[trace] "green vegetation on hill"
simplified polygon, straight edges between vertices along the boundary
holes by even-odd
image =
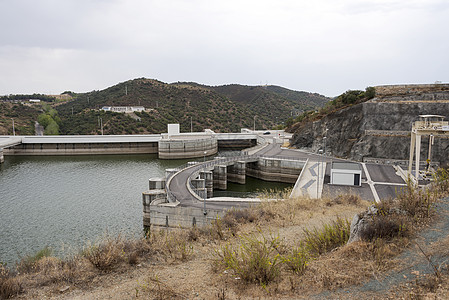
[[[271,128],[286,121],[293,111],[306,108],[315,107],[316,103],[305,106],[308,100],[289,99],[268,90],[263,87],[254,87],[235,85],[219,87],[210,87],[194,83],[178,83],[168,84],[155,80],[142,78],[120,83],[101,91],[93,91],[88,93],[76,94],[74,100],[57,106],[62,122],[60,128],[61,134],[99,134],[103,123],[104,134],[141,134],[166,132],[168,123],[179,123],[182,132],[190,132],[192,122],[193,131],[202,131],[207,128],[219,132],[238,132],[242,127],[253,128],[255,119],[256,129],[264,129]],[[146,111],[132,115],[101,111],[102,106],[144,106]],[[318,95],[316,100],[324,102],[326,98]],[[297,92],[313,95],[303,92]]]
[[[367,87],[365,91],[357,90],[349,90],[342,94],[337,97],[331,101],[327,102],[326,105],[318,110],[311,110],[307,111],[300,115],[295,118],[289,118],[286,123],[287,127],[287,131],[293,132],[297,128],[304,123],[318,120],[331,113],[337,110],[341,109],[360,103],[367,101],[375,97],[375,87]]]
[[[25,100],[36,99],[47,102],[53,102],[57,99],[53,96],[51,96],[42,94],[38,94],[34,93],[35,94],[15,94],[4,96],[0,96],[0,100]]]
[[[16,135],[34,135],[34,125],[40,112],[35,106],[29,106],[18,103],[0,102],[0,135],[13,135],[13,128],[12,124],[14,119],[14,126]]]
[[[57,111],[49,106],[50,105],[43,105],[44,113],[38,116],[38,123],[44,127],[44,134],[47,135],[58,135],[59,133],[59,126],[62,122],[59,116]]]
[[[146,134],[166,132],[168,123],[180,123],[181,132],[190,132],[191,128],[196,132],[211,129],[217,132],[239,132],[242,127],[261,129],[282,128],[289,117],[309,109],[315,109],[321,107],[331,99],[320,95],[304,92],[298,92],[275,86],[246,86],[237,84],[213,87],[194,83],[180,82],[169,84],[150,79],[141,78],[123,82],[100,91],[96,90],[86,93],[64,92],[60,95],[50,96],[38,94],[26,95],[13,95],[0,97],[0,102],[5,108],[0,111],[0,134],[12,134],[12,115],[17,118],[16,134],[34,134],[34,122],[38,120],[45,128],[45,134],[75,135],[80,134],[101,134],[101,123],[105,134]],[[147,110],[130,114],[107,112],[100,109],[104,106],[143,106]],[[14,104],[7,101],[14,100],[26,100],[28,99],[40,99],[46,103],[30,105]],[[42,109],[48,102],[52,102],[48,108],[42,113]]]

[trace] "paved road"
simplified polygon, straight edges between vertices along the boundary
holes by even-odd
[[[392,166],[371,164],[364,164],[361,187],[351,187],[330,185],[329,180],[330,170],[332,161],[344,161],[344,160],[315,154],[297,150],[281,148],[279,142],[269,144],[258,152],[257,155],[282,157],[320,162],[326,162],[326,175],[324,178],[324,186],[322,186],[322,194],[332,198],[343,193],[354,193],[359,195],[364,199],[371,201],[377,201],[395,197],[397,192],[405,186],[405,182],[396,174],[395,170]],[[176,200],[180,202],[180,206],[203,208],[204,202],[191,195],[187,186],[188,178],[195,172],[204,166],[201,164],[183,170],[172,177],[168,185],[169,194],[173,196]],[[237,202],[216,201],[211,198],[206,201],[206,207],[212,209],[227,209],[231,207],[247,206],[254,202],[247,201]],[[235,158],[235,161],[243,159],[241,158]]]

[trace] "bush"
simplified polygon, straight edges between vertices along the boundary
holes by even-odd
[[[332,250],[342,245],[346,244],[349,238],[350,234],[350,223],[347,219],[343,219],[338,217],[336,221],[334,221],[330,224],[324,224],[322,228],[320,229],[315,228],[311,230],[305,229],[304,231],[305,235],[304,242],[304,246],[311,255],[320,255]]]
[[[124,258],[123,253],[123,243],[120,237],[114,239],[108,239],[104,241],[97,245],[93,245],[84,250],[82,255],[94,266],[99,270],[103,272],[108,272],[114,269],[117,265]]]
[[[368,225],[363,228],[361,232],[361,237],[363,240],[372,241],[379,239],[390,240],[396,237],[402,237],[407,235],[408,229],[407,224],[405,220],[399,216],[395,215],[376,215],[368,224]]]
[[[47,246],[37,252],[33,255],[29,255],[24,257],[20,259],[19,263],[17,265],[17,271],[24,273],[34,272],[36,269],[36,263],[40,260],[45,257],[49,257],[52,253],[52,249]]]
[[[220,262],[226,269],[233,270],[235,274],[239,276],[244,281],[250,283],[257,283],[261,285],[265,285],[277,279],[280,275],[282,259],[281,258],[278,250],[280,245],[279,241],[279,237],[273,237],[267,238],[262,235],[261,241],[254,236],[244,236],[241,238],[240,245],[235,249],[229,245],[224,246],[218,254]]]
[[[295,274],[302,274],[305,270],[307,266],[308,261],[310,260],[310,256],[306,249],[302,246],[292,249],[291,253],[287,255],[282,258],[284,264],[286,264],[287,268]]]
[[[402,192],[398,194],[397,198],[399,202],[399,208],[407,213],[407,215],[413,218],[426,218],[430,217],[431,209],[437,198],[439,194],[429,189],[422,190],[413,186],[411,182],[408,182],[407,186]]]
[[[19,280],[18,279],[11,276],[9,269],[4,265],[0,262],[0,299],[7,299],[16,295],[17,295],[22,292],[22,286]]]

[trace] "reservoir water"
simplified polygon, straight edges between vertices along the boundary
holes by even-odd
[[[142,214],[141,193],[148,189],[148,178],[164,176],[166,168],[171,168],[184,164],[188,160],[159,160],[156,155],[111,155],[107,156],[5,156],[5,164],[0,164],[0,262],[7,262],[10,266],[21,257],[34,253],[46,246],[51,247],[55,255],[63,256],[75,253],[89,242],[94,242],[108,234],[114,236],[120,233],[125,236],[137,236],[142,234]],[[246,186],[228,184],[229,196],[243,195],[264,189],[281,189],[291,185],[266,182],[249,178]],[[227,196],[221,191],[219,196]]]

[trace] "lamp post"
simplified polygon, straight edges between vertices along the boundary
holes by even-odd
[[[325,137],[327,136],[323,137],[324,143],[324,156],[326,156],[326,143],[327,137]]]
[[[206,206],[207,191],[206,184],[206,178],[204,178],[205,185],[204,186],[205,190],[204,190],[203,207],[203,213],[205,217],[207,215]],[[207,151],[204,151],[203,163],[205,163],[205,157],[207,153]],[[203,171],[205,168],[204,166]]]
[[[322,162],[322,157],[321,155],[323,154],[323,150],[321,149],[317,152],[319,152],[320,156],[318,164],[318,169],[317,186],[317,199],[321,198],[319,196],[319,191],[320,175],[320,170]]]
[[[101,135],[103,135],[103,127],[102,118],[100,118],[101,130]]]

